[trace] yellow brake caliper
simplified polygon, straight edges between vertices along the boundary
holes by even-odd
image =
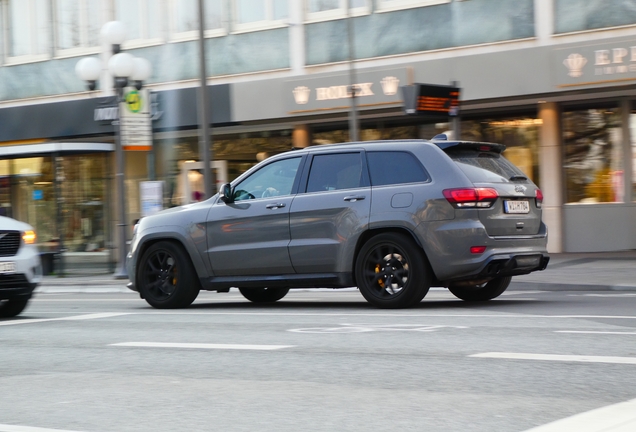
[[[382,279],[378,279],[378,283],[383,289],[385,288],[385,284],[383,280]],[[375,273],[380,273],[381,268],[380,265],[381,264],[376,264],[375,271]]]

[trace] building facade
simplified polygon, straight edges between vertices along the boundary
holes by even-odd
[[[217,182],[230,180],[269,155],[293,148],[348,141],[352,83],[362,139],[429,138],[452,129],[448,118],[406,115],[401,88],[416,83],[459,86],[461,91],[458,129],[462,138],[506,143],[506,155],[543,189],[545,218],[550,230],[550,252],[585,252],[636,249],[636,3],[632,0],[226,0],[205,0],[205,43],[211,151]],[[0,211],[35,225],[43,248],[63,242],[66,250],[81,253],[103,253],[109,260],[116,245],[114,232],[119,224],[129,225],[144,213],[140,186],[144,181],[162,181],[163,208],[198,200],[201,184],[197,107],[198,65],[197,0],[0,0]],[[89,91],[73,71],[78,60],[88,56],[109,56],[100,38],[101,25],[114,19],[125,23],[128,30],[122,49],[151,61],[154,73],[145,86],[153,124],[149,145],[125,150],[126,221],[117,221],[114,175],[115,134],[111,78],[104,70],[96,90]]]

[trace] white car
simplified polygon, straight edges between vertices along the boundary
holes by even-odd
[[[42,278],[42,269],[38,249],[35,243],[36,237],[34,229],[28,224],[6,217],[0,216],[0,318],[14,317],[24,310],[34,290]]]

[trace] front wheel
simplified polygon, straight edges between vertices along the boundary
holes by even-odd
[[[21,313],[24,310],[28,303],[28,299],[12,299],[10,300],[0,300],[0,318],[7,318],[14,317]]]
[[[501,295],[508,287],[511,281],[512,277],[498,277],[484,284],[467,286],[465,285],[449,285],[449,291],[458,298],[467,301],[487,301],[495,298]]]
[[[167,241],[160,241],[150,246],[141,258],[138,269],[137,278],[141,295],[151,306],[162,309],[173,308],[181,308],[189,306],[197,297],[200,289],[199,281],[196,277],[196,272],[186,251],[179,244]]]
[[[381,308],[401,308],[413,306],[421,301],[429,290],[431,282],[431,270],[425,255],[420,247],[408,236],[398,233],[384,233],[375,236],[365,243],[357,257],[355,271],[356,281],[361,293],[369,303]]]
[[[281,299],[289,292],[289,288],[239,288],[239,290],[244,297],[249,300],[256,303],[266,303],[275,302]]]

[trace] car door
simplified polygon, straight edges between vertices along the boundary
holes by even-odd
[[[289,213],[294,193],[298,185],[297,178],[302,156],[298,156],[274,161],[263,166],[233,186],[233,202],[227,203],[219,200],[210,210],[207,220],[208,254],[215,276],[272,275],[294,273],[288,251],[290,239],[289,222]]]
[[[350,263],[358,236],[368,227],[371,201],[371,194],[366,164],[363,151],[351,151],[341,152],[334,151],[314,154],[307,162],[305,172],[301,181],[300,193],[295,197],[291,207],[290,220],[291,243],[288,248],[293,266],[297,273],[338,273],[350,270]]]

